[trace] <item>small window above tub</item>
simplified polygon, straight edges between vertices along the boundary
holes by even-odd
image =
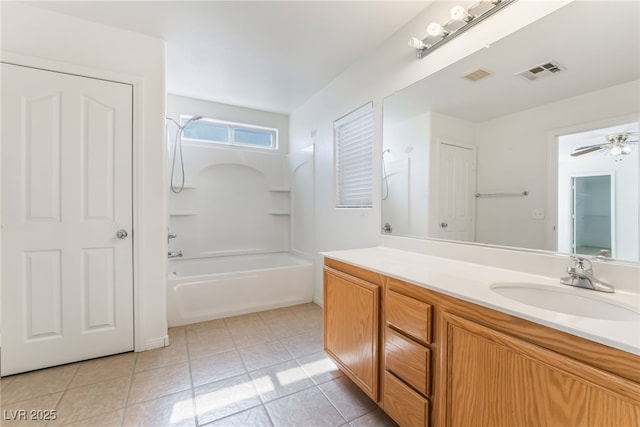
[[[182,134],[182,139],[186,141],[192,141],[221,144],[274,150],[278,148],[278,129],[265,127],[254,125],[222,121],[208,118],[202,118],[187,125]],[[181,115],[181,123],[186,123],[192,116]]]

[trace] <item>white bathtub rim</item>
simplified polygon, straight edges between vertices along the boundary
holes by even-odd
[[[235,277],[240,274],[254,274],[258,272],[285,269],[306,268],[313,265],[313,261],[289,252],[273,252],[269,253],[265,253],[255,254],[257,253],[246,254],[247,257],[270,255],[280,256],[285,255],[297,262],[291,265],[245,269],[228,272],[210,273],[194,275],[177,275],[174,268],[169,267],[167,274],[167,279],[169,283],[182,282],[185,280],[196,281],[202,281],[206,278],[218,277],[221,278]],[[221,257],[204,257],[181,259],[174,260],[175,262],[186,263],[191,261],[196,262],[204,262],[207,260],[224,260],[224,258],[240,258],[246,256],[237,254]]]
[[[178,276],[169,273],[166,284],[167,296],[167,320],[170,327],[179,326],[295,305],[313,302],[314,276],[314,263],[304,258],[287,252],[272,253],[281,254],[296,260],[292,265],[214,273],[209,273],[204,275]],[[205,307],[208,301],[212,301],[211,306]],[[228,290],[237,288],[237,293]]]

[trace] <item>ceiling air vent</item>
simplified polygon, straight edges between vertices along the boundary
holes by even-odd
[[[531,81],[537,80],[537,79],[557,73],[566,69],[565,67],[561,66],[558,62],[554,61],[549,61],[519,73],[517,75]]]
[[[463,76],[462,77],[472,82],[476,82],[481,79],[490,76],[492,73],[484,69],[480,68]]]

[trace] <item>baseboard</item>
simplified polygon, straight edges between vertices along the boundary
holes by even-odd
[[[150,350],[164,347],[169,346],[169,337],[170,336],[166,335],[164,337],[148,340],[145,342],[145,346],[144,350]]]
[[[314,295],[313,301],[315,304],[321,307],[323,306],[323,302],[322,298],[315,296]]]

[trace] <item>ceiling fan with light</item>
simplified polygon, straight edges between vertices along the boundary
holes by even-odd
[[[574,150],[575,151],[569,155],[575,157],[601,150],[604,154],[613,155],[627,155],[631,154],[631,144],[636,144],[638,141],[637,136],[637,132],[620,132],[607,135],[605,137],[606,142],[603,143],[580,147]],[[633,139],[629,139],[631,135],[636,135]]]

